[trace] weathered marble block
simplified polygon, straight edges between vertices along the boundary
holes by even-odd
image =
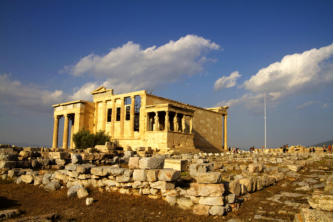
[[[182,172],[186,170],[186,166],[187,162],[186,160],[176,159],[165,159],[164,164],[164,168],[167,169],[172,169],[177,170]]]
[[[144,157],[139,160],[139,168],[144,169],[161,169],[163,166],[164,162],[164,158],[156,157]]]
[[[161,169],[163,170],[159,170],[158,179],[162,181],[175,181],[179,178],[181,174],[180,175],[180,171],[178,171],[171,169]]]
[[[192,183],[191,182],[190,187],[187,191],[187,194],[191,196],[216,196],[221,197],[225,191],[224,186],[223,184],[204,184]]]
[[[220,183],[221,181],[221,174],[218,172],[207,172],[205,173],[197,173],[196,179],[197,183],[211,184]]]

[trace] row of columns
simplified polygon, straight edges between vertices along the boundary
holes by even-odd
[[[69,124],[70,114],[65,114],[64,117],[64,124],[63,135],[62,148],[67,149],[68,147],[69,128]],[[52,145],[53,148],[57,148],[58,147],[59,129],[59,119],[63,116],[59,115],[55,115],[57,116],[54,116],[53,140]],[[70,139],[70,147],[73,148],[73,143],[74,117],[72,116],[71,132]],[[74,115],[73,113],[72,115]]]
[[[124,137],[124,129],[125,113],[124,98],[121,98],[121,103],[120,107],[116,107],[116,98],[112,100],[112,112],[111,121],[112,123],[110,127],[110,132],[111,138],[115,138],[115,129],[116,115],[117,111],[116,108],[120,108],[120,138]],[[101,131],[105,131],[107,120],[106,122],[106,118],[108,110],[106,105],[108,101],[102,101],[102,107],[101,109],[103,110],[102,115],[101,117],[98,117],[98,104],[96,101],[95,106],[95,128],[94,126],[95,133],[97,132],[97,128],[98,118],[101,118],[102,124]],[[134,121],[135,109],[134,111],[135,105],[135,96],[131,96],[130,113],[130,136],[134,138]]]
[[[180,131],[179,126],[177,119],[177,114],[176,112],[173,118],[173,126],[174,132],[178,132]],[[153,112],[155,113],[154,122],[154,131],[159,131],[159,117],[158,112]],[[170,112],[166,111],[165,120],[165,126],[164,131],[169,131],[170,127],[169,113]],[[181,131],[184,133],[185,133],[186,125],[186,115],[183,114],[181,122],[182,122],[181,127],[182,127]],[[189,127],[189,133],[192,133],[192,118],[190,118]]]

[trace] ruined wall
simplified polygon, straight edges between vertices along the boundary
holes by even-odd
[[[168,132],[167,147],[174,147],[177,152],[178,147],[179,148],[193,148],[194,146],[194,136],[192,135],[175,132]]]
[[[222,133],[223,125],[223,117],[221,114],[208,111],[196,108],[193,119],[193,129],[194,141],[195,147],[199,148],[205,151],[215,151],[215,149],[222,151],[223,149],[222,145],[223,143]]]

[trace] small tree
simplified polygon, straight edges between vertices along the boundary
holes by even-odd
[[[94,134],[92,134],[87,130],[83,129],[73,135],[73,141],[75,144],[76,148],[81,149],[87,148],[90,147],[94,147],[95,139],[95,138]]]
[[[104,131],[100,131],[95,134],[94,146],[97,145],[103,145],[108,141],[110,141],[110,137],[105,134]]]
[[[73,141],[75,144],[76,148],[81,149],[83,149],[91,147],[95,147],[95,145],[104,145],[105,143],[106,142],[110,140],[110,137],[105,134],[104,131],[99,131],[98,133],[94,134],[91,133],[87,130],[83,129],[73,135]]]

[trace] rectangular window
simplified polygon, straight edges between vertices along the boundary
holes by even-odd
[[[108,109],[107,116],[107,122],[111,122],[112,116],[112,109],[110,109],[112,108]]]
[[[126,115],[126,120],[130,120],[130,106],[126,106],[126,114],[125,117]]]
[[[139,131],[139,127],[140,113],[141,101],[141,97],[139,96],[135,96],[134,99],[134,121],[133,119],[134,123],[134,131]]]
[[[130,105],[131,103],[131,97],[124,97],[124,105]]]
[[[119,107],[117,107],[116,117],[116,121],[120,121],[121,108]]]

